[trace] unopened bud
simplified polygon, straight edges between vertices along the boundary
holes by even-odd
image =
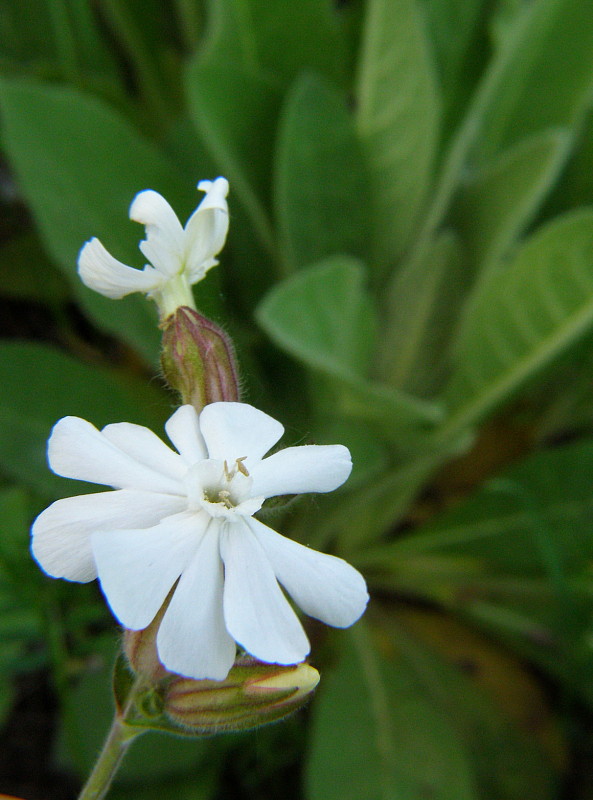
[[[250,729],[281,719],[303,706],[317,686],[320,677],[317,670],[305,663],[289,666],[261,663],[247,656],[238,660],[224,681],[204,680],[198,681],[187,678],[175,678],[168,684],[164,698],[164,711],[173,722],[200,734],[209,734]]]
[[[180,393],[183,403],[192,404],[198,413],[207,404],[219,401],[237,401],[239,397],[238,379],[232,342],[222,329],[214,323],[187,306],[180,306],[163,324],[163,334],[161,362],[165,377],[170,386]]]
[[[167,607],[171,594],[162,606],[155,618],[147,628],[137,631],[124,629],[123,640],[123,649],[129,664],[135,673],[144,677],[148,683],[156,684],[169,674],[167,670],[159,660],[156,647],[156,638],[161,621]]]

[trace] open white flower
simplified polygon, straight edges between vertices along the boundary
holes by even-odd
[[[234,661],[237,642],[258,660],[289,665],[303,661],[311,649],[304,630],[278,584],[278,580],[305,613],[336,627],[349,627],[363,614],[368,598],[365,581],[357,571],[341,559],[315,551],[282,536],[253,517],[266,498],[287,494],[330,491],[341,485],[352,471],[349,451],[341,445],[290,447],[263,458],[283,435],[283,425],[246,403],[218,402],[206,406],[199,416],[191,405],[182,406],[167,421],[165,430],[178,452],[174,452],[146,427],[125,423],[108,425],[101,432],[79,417],[65,417],[55,425],[47,448],[51,467],[58,475],[113,486],[116,490],[58,500],[39,516],[33,526],[32,552],[43,569],[52,576],[86,583],[98,576],[105,595],[116,617],[127,628],[140,631],[149,625],[176,584],[157,634],[157,648],[161,662],[170,670],[197,679],[224,679]]]
[[[197,187],[206,194],[183,228],[177,216],[167,201],[155,191],[149,190],[138,193],[131,204],[129,215],[131,219],[145,225],[147,238],[140,243],[140,250],[150,263],[140,270],[127,266],[113,257],[97,239],[93,238],[82,247],[78,260],[78,271],[82,281],[90,288],[112,299],[119,299],[133,292],[143,292],[156,301],[163,319],[182,304],[194,308],[191,286],[201,280],[209,269],[217,264],[216,256],[224,245],[228,229],[228,210],[226,198],[229,186],[226,178],[220,177],[213,181],[201,181]]]

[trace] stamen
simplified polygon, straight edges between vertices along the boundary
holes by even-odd
[[[245,457],[241,457],[236,459],[236,466],[239,472],[246,476],[249,476],[249,472],[243,463],[243,462],[247,457],[246,455]]]

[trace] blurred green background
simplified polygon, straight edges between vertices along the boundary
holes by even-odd
[[[307,622],[322,680],[313,703],[287,721],[254,732],[194,742],[150,733],[135,744],[109,797],[168,800],[593,800],[593,10],[586,0],[342,0],[6,0],[0,4],[0,724],[0,791],[32,800],[72,799],[95,757],[111,718],[110,675],[119,635],[97,587],[48,580],[27,553],[29,522],[52,500],[87,489],[52,475],[45,464],[45,441],[54,421],[70,413],[100,425],[124,420],[148,425],[159,434],[176,401],[159,378],[157,313],[142,297],[108,301],[85,288],[75,275],[78,250],[94,235],[118,258],[141,268],[140,227],[126,219],[131,198],[146,187],[162,192],[184,221],[199,201],[196,182],[222,174],[230,180],[231,233],[219,267],[195,288],[197,307],[233,335],[241,368],[243,398],[286,424],[285,442],[344,442],[353,452],[355,469],[349,483],[333,496],[306,498],[275,519],[276,528],[300,541],[344,556],[365,574],[374,600],[353,631],[329,631]]]

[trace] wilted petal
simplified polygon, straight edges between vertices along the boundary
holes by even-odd
[[[284,449],[253,465],[250,472],[253,479],[252,494],[268,497],[285,494],[297,494],[311,492],[329,492],[343,484],[350,475],[352,464],[349,450],[341,445],[307,445]]]
[[[178,273],[183,265],[184,231],[175,213],[168,202],[159,193],[151,190],[146,190],[135,196],[130,208],[130,218],[146,226],[146,239],[140,243],[140,249],[147,259],[157,268],[160,273],[169,277]]]
[[[32,526],[32,553],[44,571],[53,577],[82,582],[90,581],[97,577],[90,539],[91,534],[100,530],[111,530],[121,528],[140,528],[156,525],[162,518],[181,511],[185,505],[185,498],[148,492],[123,489],[62,499],[55,502],[39,515]]]
[[[208,458],[206,446],[200,430],[197,413],[192,405],[183,405],[175,411],[165,424],[165,429],[170,440],[188,465],[192,465],[203,459]]]
[[[98,239],[93,238],[82,247],[78,260],[78,274],[85,285],[103,295],[112,299],[119,299],[133,292],[150,292],[160,288],[163,282],[163,276],[153,268],[148,266],[141,270],[135,269],[124,264],[113,257],[104,247]]]
[[[249,524],[268,558],[277,577],[300,608],[307,614],[335,627],[348,627],[358,620],[364,611],[369,598],[364,578],[357,570],[340,558],[318,552],[280,535],[257,520],[251,519]]]
[[[101,433],[120,450],[128,455],[136,461],[160,473],[165,474],[176,480],[182,480],[187,472],[187,465],[180,455],[171,450],[158,436],[149,429],[140,425],[129,423],[117,423],[108,425],[102,429]]]
[[[132,630],[139,630],[148,626],[162,605],[172,587],[192,558],[209,520],[206,515],[182,513],[165,518],[156,526],[144,529],[105,531],[93,534],[91,538],[93,552],[102,589],[114,614],[123,625]]]
[[[199,420],[200,428],[208,449],[209,457],[227,461],[230,467],[235,459],[247,457],[246,465],[249,470],[282,436],[284,429],[281,424],[268,415],[246,403],[228,402],[217,402],[206,406],[201,412]]]
[[[48,460],[53,471],[62,476],[116,487],[146,490],[177,495],[183,491],[179,482],[166,475],[149,468],[132,458],[117,447],[88,422],[77,417],[65,417],[56,423],[48,443]]]
[[[309,642],[295,613],[281,591],[269,561],[255,536],[245,523],[238,522],[224,525],[221,535],[221,554],[225,565],[224,613],[227,629],[234,639],[256,658],[269,663],[291,664],[302,662],[310,651]]]
[[[228,233],[229,219],[226,197],[228,193],[228,181],[220,176],[214,181],[201,181],[198,185],[199,189],[207,193],[185,226],[186,241],[185,246],[185,264],[191,283],[195,283],[203,277],[206,271],[217,263],[215,257],[223,247]]]
[[[171,671],[191,678],[221,680],[225,678],[234,662],[236,650],[235,642],[226,630],[223,613],[223,569],[219,551],[218,523],[212,523],[203,536],[199,547],[190,564],[184,571],[160,625],[157,637],[157,648],[161,662]]]

